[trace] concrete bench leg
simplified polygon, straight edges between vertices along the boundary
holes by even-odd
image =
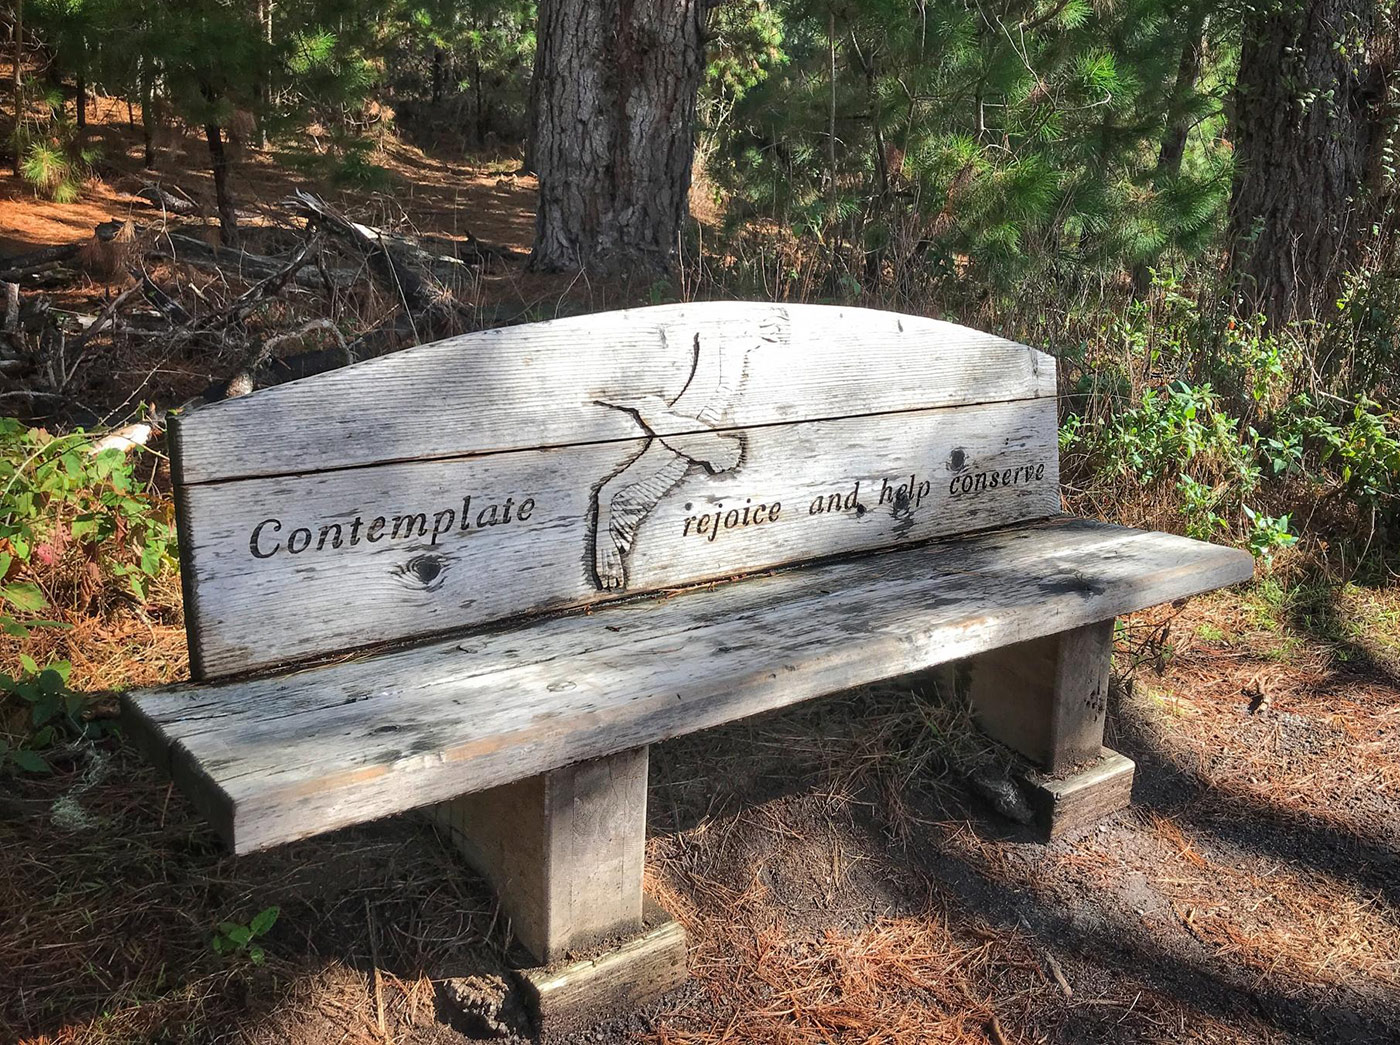
[[[1042,828],[1052,839],[1129,805],[1134,765],[1129,759],[1102,746],[1105,721],[1114,622],[1109,620],[1055,635],[1008,646],[971,659],[970,692],[974,717],[985,733],[1022,754],[1045,770],[1046,775],[1034,774],[1028,780]]]
[[[492,883],[515,936],[541,965],[521,972],[527,994],[536,1006],[542,1029],[550,1035],[644,1002],[685,978],[685,939],[683,929],[651,903],[644,910],[643,881],[648,754],[645,747],[582,763],[436,805],[429,814],[474,867]]]

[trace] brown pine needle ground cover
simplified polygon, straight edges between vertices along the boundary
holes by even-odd
[[[691,981],[647,1010],[602,1026],[579,1040],[663,1045],[879,1043],[1400,1042],[1400,593],[1355,587],[1336,590],[1266,579],[1250,591],[1221,594],[1133,619],[1122,635],[1111,742],[1140,762],[1134,807],[1086,835],[1045,845],[993,815],[965,783],[970,768],[1002,757],[976,736],[948,684],[909,678],[656,747],[651,758],[648,886],[690,931]],[[448,1004],[446,983],[460,976],[503,985],[511,927],[485,889],[424,823],[405,816],[241,859],[229,858],[194,810],[117,738],[55,752],[53,774],[0,779],[0,1043],[461,1043],[480,1030]],[[72,630],[39,632],[24,647],[36,657],[71,659],[75,686],[91,692],[182,677],[186,667],[177,578],[166,578],[145,601],[62,611]],[[520,247],[528,237],[532,186],[486,166],[443,160],[391,142],[382,158],[403,184],[388,196],[359,194],[356,215],[459,235],[464,211],[476,236]],[[0,179],[0,224],[28,247],[67,241],[136,204],[105,182],[71,215]],[[459,291],[486,308],[503,301],[539,319],[562,309],[618,306],[618,287],[532,277],[508,266]],[[112,359],[114,403],[137,387],[189,394],[228,371],[229,359],[173,359],[151,380],[152,360],[136,354]],[[253,212],[300,182],[266,156],[240,159],[240,203]],[[213,948],[221,921],[246,924],[269,906],[281,908],[260,962]],[[172,152],[171,177],[206,192],[194,148]],[[112,163],[133,141],[113,125]],[[205,295],[237,293],[184,273]],[[100,301],[112,290],[90,280],[83,300]]]
[[[906,680],[663,745],[653,753],[649,855],[651,889],[690,930],[692,981],[673,996],[584,1040],[668,1043],[1386,1041],[1400,1033],[1400,864],[1394,758],[1400,693],[1391,674],[1395,593],[1345,592],[1321,636],[1293,622],[1314,619],[1267,588],[1200,599],[1171,621],[1172,655],[1146,657],[1118,698],[1113,741],[1140,761],[1136,806],[1083,837],[1041,846],[970,798],[963,771],[994,753],[970,731],[965,713],[925,680]],[[0,795],[0,969],[0,1040],[97,1043],[178,1041],[299,1042],[462,1041],[469,1027],[444,1003],[443,983],[456,975],[500,976],[511,938],[489,895],[421,823],[403,817],[252,857],[229,858],[189,805],[117,741],[56,756],[53,776],[7,781]],[[104,629],[91,622],[55,640],[91,686],[118,684],[121,663],[140,681],[181,671],[175,630],[118,613]],[[270,904],[282,908],[262,965],[212,949],[220,921],[246,922]],[[1134,620],[1123,636],[1124,666],[1136,643],[1175,611]]]

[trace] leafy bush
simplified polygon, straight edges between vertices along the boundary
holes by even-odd
[[[1290,391],[1308,370],[1308,349],[1319,343],[1318,332],[1292,327],[1268,333],[1261,322],[1208,316],[1170,279],[1151,297],[1132,302],[1096,349],[1069,353],[1065,362],[1083,372],[1070,390],[1060,441],[1071,483],[1088,489],[1095,504],[1132,505],[1135,500],[1178,513],[1186,533],[1199,538],[1234,539],[1264,560],[1297,543],[1296,520],[1325,511],[1311,526],[1329,541],[1341,539],[1369,547],[1377,530],[1393,527],[1400,484],[1400,420],[1365,394],[1352,399],[1325,392]]]
[[[23,637],[49,603],[55,588],[85,605],[100,597],[109,599],[122,595],[145,601],[148,582],[175,563],[175,535],[169,504],[136,478],[133,461],[117,448],[94,454],[90,437],[81,431],[62,437],[0,417],[0,486],[5,512],[0,522],[0,626],[6,633]]]
[[[90,437],[80,431],[60,438],[12,419],[0,418],[0,611],[0,630],[13,638],[28,638],[35,627],[67,627],[40,614],[63,609],[88,610],[117,601],[146,601],[149,582],[175,564],[175,535],[168,502],[137,477],[136,461],[114,447],[95,454]],[[19,653],[20,674],[0,676],[0,770],[47,771],[45,752],[61,743],[93,739],[105,733],[108,722],[94,716],[90,697],[67,688],[71,665],[63,660],[41,667],[29,654]]]

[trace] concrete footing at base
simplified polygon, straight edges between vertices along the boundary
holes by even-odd
[[[584,1030],[601,1021],[624,1015],[683,983],[687,979],[686,936],[683,927],[649,897],[645,898],[644,931],[575,959],[517,971],[527,1006],[544,1043]]]
[[[1026,774],[1025,781],[1037,824],[1048,841],[1090,828],[1106,817],[1129,806],[1136,763],[1123,755],[1104,746],[1098,760],[1068,774],[1053,777],[1036,772]]]

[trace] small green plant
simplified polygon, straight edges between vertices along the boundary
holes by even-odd
[[[58,203],[72,203],[80,197],[84,182],[92,175],[101,155],[99,148],[79,142],[76,127],[63,116],[63,96],[52,91],[46,99],[46,108],[53,114],[41,128],[21,128],[12,137],[12,143],[20,159],[19,173],[37,192]]]
[[[244,956],[255,965],[261,965],[265,960],[266,954],[263,948],[257,941],[272,929],[280,915],[280,907],[270,906],[259,912],[246,924],[230,921],[220,922],[212,940],[213,951],[223,956]]]
[[[21,717],[19,734],[0,735],[0,770],[14,769],[30,773],[47,773],[51,768],[45,753],[64,741],[99,738],[112,730],[111,720],[91,717],[92,703],[89,695],[70,690],[67,685],[72,665],[66,661],[56,661],[41,669],[28,654],[20,654],[24,674],[17,678],[0,673],[0,703],[7,705],[16,702],[29,710]]]
[[[1274,552],[1295,545],[1298,538],[1290,532],[1290,517],[1287,513],[1278,517],[1272,517],[1258,512],[1246,505],[1241,508],[1251,525],[1247,537],[1248,548],[1255,557],[1267,560],[1272,559]]]

